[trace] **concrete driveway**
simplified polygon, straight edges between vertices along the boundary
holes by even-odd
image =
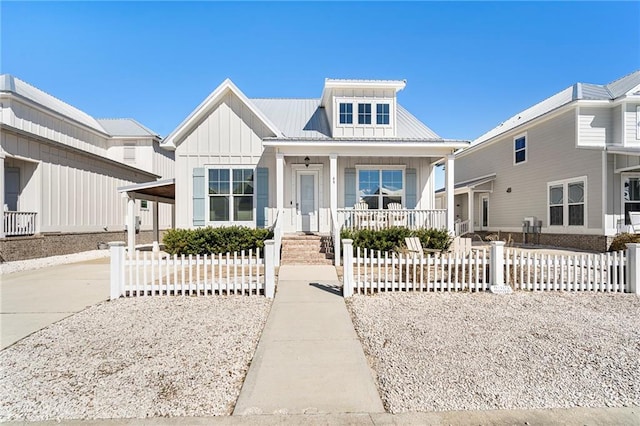
[[[0,349],[4,349],[21,339],[49,325],[99,302],[109,299],[109,257],[81,262],[54,266],[35,270],[12,273],[0,276]]]

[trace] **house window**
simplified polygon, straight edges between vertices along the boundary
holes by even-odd
[[[370,209],[387,209],[389,203],[396,203],[403,204],[404,189],[403,186],[403,169],[360,169],[358,173],[358,180],[359,202],[366,202]]]
[[[389,124],[389,104],[377,104],[376,107],[376,124],[387,125]]]
[[[514,139],[514,163],[516,164],[526,162],[526,136],[521,136]]]
[[[352,124],[353,122],[353,104],[349,103],[340,103],[339,106],[339,120],[340,124]]]
[[[573,180],[571,181],[556,182],[548,185],[549,203],[549,226],[584,226],[585,222],[585,180]]]
[[[636,212],[640,211],[640,176],[629,176],[624,178],[623,189],[623,196],[625,220],[625,224],[629,225],[630,221],[629,212]]]
[[[146,200],[140,200],[140,206],[141,210],[148,210],[148,201]]]
[[[208,174],[209,216],[209,221],[221,222],[222,221],[253,221],[253,203],[254,185],[253,183],[254,169],[209,169]]]
[[[133,144],[125,144],[123,147],[123,161],[128,164],[135,163],[136,161],[136,146]]]
[[[365,104],[358,104],[358,124],[371,124],[371,104],[367,103]]]

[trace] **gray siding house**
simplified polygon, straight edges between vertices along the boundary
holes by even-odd
[[[467,226],[469,232],[502,232],[511,234],[512,241],[520,241],[523,237],[523,222],[539,221],[541,234],[527,236],[545,244],[604,251],[615,234],[626,230],[629,223],[628,211],[640,211],[640,70],[607,84],[576,83],[508,119],[475,140],[470,147],[456,154],[455,185],[455,219]]]

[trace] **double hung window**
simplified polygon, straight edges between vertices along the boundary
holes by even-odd
[[[208,169],[209,221],[215,222],[230,221],[238,222],[249,221],[253,221],[254,169],[221,169]]]
[[[518,137],[514,139],[514,164],[518,164],[521,163],[526,162],[527,150],[526,135]]]
[[[389,203],[396,203],[403,204],[404,188],[403,169],[360,169],[358,172],[358,187],[359,201],[367,203],[370,209],[387,209]]]
[[[625,218],[625,224],[629,225],[630,221],[629,212],[636,212],[640,211],[640,175],[635,176],[623,176],[623,198]]]
[[[585,226],[585,180],[571,180],[569,181],[556,182],[548,185],[548,190],[549,226]]]

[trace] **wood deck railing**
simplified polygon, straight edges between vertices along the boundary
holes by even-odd
[[[411,209],[389,210],[377,210],[373,209],[367,210],[343,209],[337,209],[337,221],[341,227],[349,229],[374,229],[374,230],[400,226],[412,229],[421,229],[425,228],[446,229],[446,210],[417,210]]]

